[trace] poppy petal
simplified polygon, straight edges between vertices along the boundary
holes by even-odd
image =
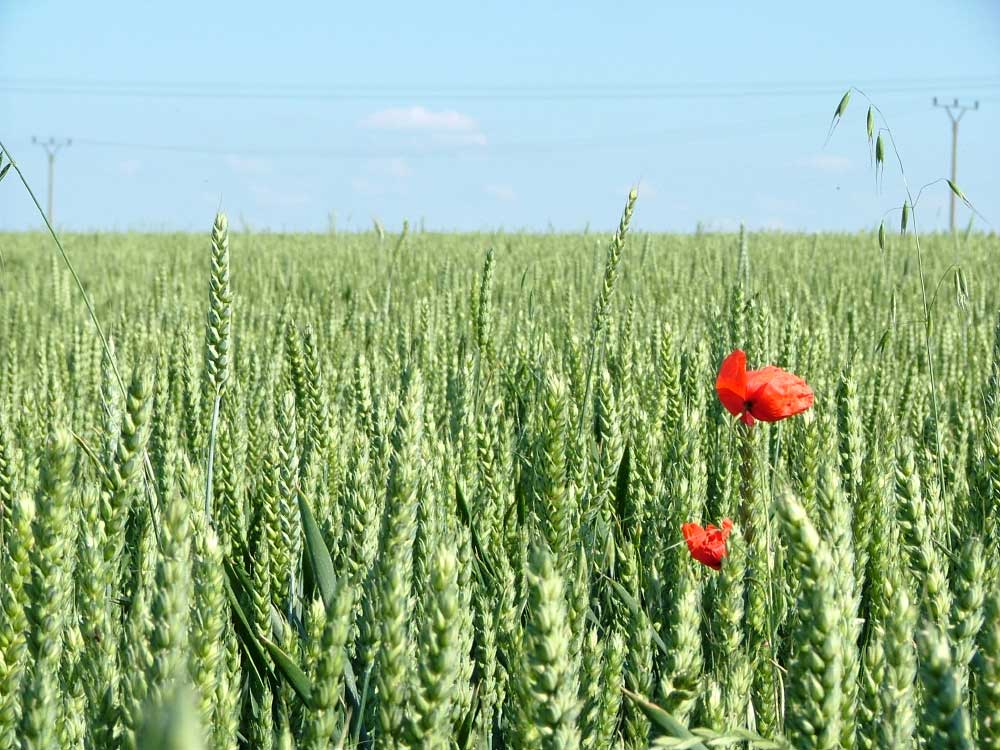
[[[810,388],[800,377],[777,368],[765,368],[761,373],[769,370],[766,381],[754,380],[757,386],[749,399],[752,404],[750,412],[754,418],[767,422],[774,422],[801,413],[813,405],[814,397]]]
[[[769,383],[772,379],[780,374],[789,374],[780,368],[772,365],[768,365],[758,370],[752,370],[747,372],[746,379],[747,384],[746,387],[747,400],[752,401],[760,390]]]
[[[706,532],[698,523],[686,523],[681,526],[682,533],[689,547],[697,546],[704,539]]]
[[[699,562],[715,570],[720,570],[722,555],[720,555],[714,545],[707,545],[699,548],[693,553],[693,557]]]
[[[704,552],[701,556],[697,557],[698,561],[715,570],[721,570],[721,561],[716,559],[709,554],[711,553]]]
[[[715,570],[720,570],[722,565],[722,559],[727,555],[726,540],[729,535],[733,525],[729,518],[723,520],[721,529],[709,524],[703,527],[695,523],[682,524],[682,531],[693,559]]]
[[[735,350],[725,359],[720,368],[716,383],[716,390],[721,403],[731,414],[736,415],[743,413],[745,409],[747,390],[746,354],[741,350]]]

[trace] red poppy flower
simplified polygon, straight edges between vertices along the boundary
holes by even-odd
[[[692,557],[699,562],[716,570],[721,570],[722,560],[727,554],[726,541],[733,527],[732,521],[727,518],[722,520],[722,528],[720,529],[710,524],[703,528],[698,523],[689,523],[683,524],[681,529]]]
[[[774,422],[801,413],[813,405],[814,397],[810,388],[800,377],[774,366],[747,372],[746,367],[746,354],[741,350],[736,350],[722,363],[716,383],[717,394],[724,407],[735,416],[741,416],[744,423],[749,426],[753,424],[755,419],[767,422]]]

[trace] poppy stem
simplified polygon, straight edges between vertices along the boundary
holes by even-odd
[[[754,530],[752,521],[755,514],[754,483],[754,454],[755,436],[753,427],[740,421],[736,424],[739,436],[740,475],[739,488],[740,501],[739,516],[741,532],[748,547],[753,541]]]

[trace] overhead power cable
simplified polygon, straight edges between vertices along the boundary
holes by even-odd
[[[514,85],[453,86],[344,84],[327,86],[312,86],[275,84],[265,85],[95,81],[47,79],[0,78],[0,93],[52,96],[81,96],[125,98],[315,101],[362,101],[395,98],[417,98],[423,100],[540,101],[635,100],[679,100],[827,96],[842,93],[848,84],[831,82],[711,83],[636,84]],[[1000,77],[982,77],[919,79],[886,79],[858,84],[862,88],[881,95],[928,92],[947,85],[954,90],[1000,90]]]
[[[274,158],[335,159],[425,158],[466,156],[475,157],[488,157],[544,154],[571,151],[613,151],[662,148],[665,139],[682,136],[686,145],[717,136],[729,138],[735,129],[752,129],[757,133],[777,133],[793,131],[814,126],[826,113],[813,114],[753,121],[734,121],[601,137],[561,139],[557,141],[507,141],[476,144],[448,143],[430,144],[422,148],[383,146],[376,150],[363,146],[332,149],[316,148],[289,148],[279,149],[249,145],[235,146],[229,145],[173,144],[76,137],[73,142],[79,146],[140,151],[167,152],[214,156]],[[900,112],[896,117],[905,117],[913,112]],[[439,133],[437,137],[449,136]]]

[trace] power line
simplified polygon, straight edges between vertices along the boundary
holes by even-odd
[[[41,146],[46,151],[48,159],[48,183],[47,218],[50,225],[53,221],[53,205],[54,173],[55,157],[59,150],[72,144],[72,139],[62,139],[58,140],[52,137],[45,141],[41,141],[36,137],[32,137],[32,143]]]
[[[972,106],[961,105],[956,97],[951,104],[943,104],[935,97],[932,105],[937,108],[943,108],[947,113],[952,124],[951,176],[952,185],[957,187],[957,148],[959,123],[966,112],[978,110],[980,101],[975,101]],[[949,223],[950,231],[955,232],[956,195],[952,189],[950,202]]]
[[[679,100],[827,96],[842,93],[845,84],[792,82],[763,84],[741,83],[623,85],[499,86],[474,87],[341,85],[328,87],[312,87],[276,85],[259,87],[240,85],[173,83],[83,82],[51,80],[0,79],[0,91],[15,94],[42,95],[66,95],[123,98],[318,101],[366,101],[390,98],[418,98],[426,100],[541,101],[622,100]],[[868,90],[882,94],[927,92],[945,84],[960,89],[1000,89],[1000,77],[931,80],[925,79],[892,79],[866,84]]]
[[[136,81],[35,77],[0,76],[0,84],[24,86],[30,85],[84,87],[167,89],[187,89],[215,91],[250,91],[270,90],[307,92],[324,91],[369,92],[426,91],[450,93],[460,92],[570,92],[655,90],[662,91],[703,91],[715,89],[752,89],[836,87],[841,91],[845,84],[844,80],[738,81],[695,81],[636,84],[617,81],[605,83],[594,82],[590,83],[571,82],[542,84],[536,82],[492,84],[486,83],[435,84],[333,83],[324,87],[290,82],[280,82],[248,86],[245,82],[165,81]],[[1000,75],[987,76],[915,77],[874,79],[856,82],[856,86],[968,85],[993,84],[1000,82]]]
[[[734,130],[752,129],[757,133],[783,133],[813,126],[825,116],[825,112],[807,113],[785,117],[738,121],[730,121],[629,133],[614,133],[609,136],[545,141],[513,141],[464,144],[459,142],[422,148],[385,148],[377,151],[358,148],[327,149],[321,148],[262,148],[250,145],[233,147],[195,144],[174,144],[77,137],[73,141],[75,145],[104,149],[115,149],[227,157],[309,159],[364,160],[395,158],[411,159],[467,156],[488,157],[544,154],[569,151],[613,151],[647,149],[659,144],[665,138],[684,136],[686,145],[702,140],[706,136],[730,136]],[[897,117],[906,117],[913,114],[915,109],[897,113]],[[469,133],[456,133],[459,138]]]
[[[613,134],[611,142],[606,138],[562,139],[558,141],[512,141],[469,145],[458,143],[448,146],[417,149],[389,149],[381,150],[304,148],[300,149],[280,149],[249,147],[222,147],[193,144],[162,144],[82,138],[76,138],[76,143],[97,148],[126,149],[183,153],[212,156],[290,158],[373,159],[399,157],[411,158],[495,155],[537,154],[564,151],[613,149],[624,150],[649,147],[649,141],[674,136],[698,136],[715,134],[726,135],[739,128],[757,128],[759,132],[785,132],[818,123],[822,113],[797,117],[739,122],[728,122],[723,125],[695,126],[637,133]]]

